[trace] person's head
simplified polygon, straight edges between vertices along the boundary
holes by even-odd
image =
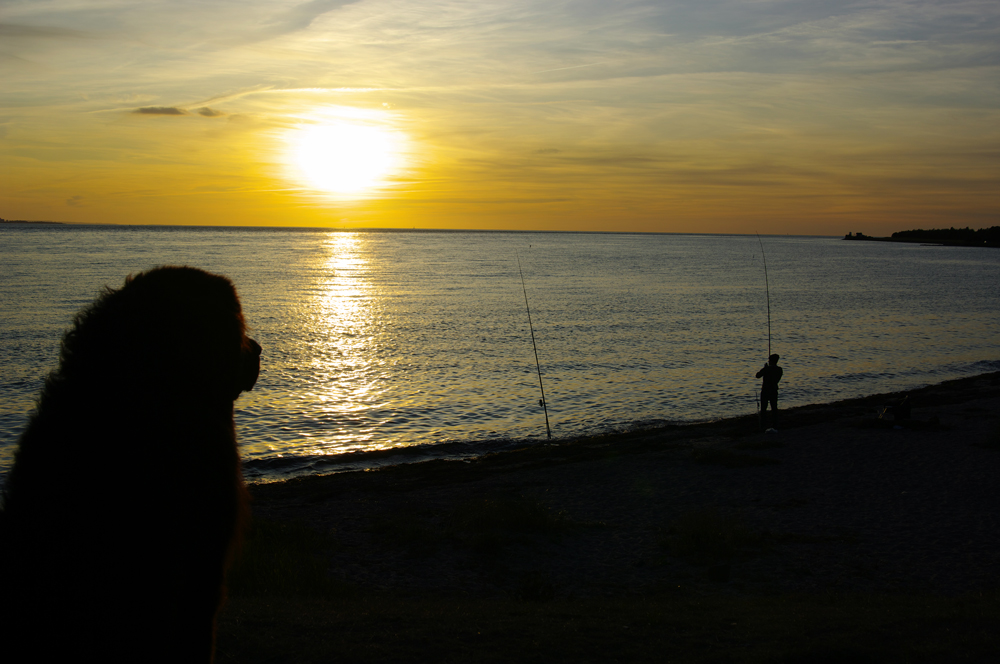
[[[773,354],[769,356],[769,360],[770,364],[775,365],[778,363],[779,359],[780,359],[778,354]]]

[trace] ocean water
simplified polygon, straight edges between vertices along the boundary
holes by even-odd
[[[554,439],[675,422],[696,422],[755,411],[755,377],[768,355],[768,293],[762,256],[766,256],[770,304],[770,348],[783,356],[782,407],[910,388],[1000,368],[1000,254],[997,250],[843,241],[838,238],[719,235],[362,231],[226,228],[2,225],[0,237],[0,474],[6,470],[46,373],[56,366],[60,338],[75,313],[107,285],[120,286],[126,275],[164,264],[190,264],[231,277],[238,289],[252,334],[264,347],[259,385],[236,402],[236,419],[248,478],[259,480],[432,457],[468,455],[547,440],[525,298],[529,303],[552,434]]]

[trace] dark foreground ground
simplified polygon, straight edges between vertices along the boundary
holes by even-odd
[[[1000,373],[948,382],[913,392],[911,422],[878,420],[877,410],[900,395],[884,395],[785,411],[778,434],[758,434],[752,417],[539,446],[468,461],[442,461],[253,486],[255,526],[230,581],[231,596],[220,619],[218,662],[516,661],[870,662],[1000,661]]]

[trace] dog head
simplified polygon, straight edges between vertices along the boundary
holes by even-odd
[[[194,268],[166,266],[130,276],[121,289],[109,289],[77,317],[74,326],[64,338],[59,380],[75,385],[85,398],[118,398],[128,402],[166,408],[188,408],[203,404],[232,403],[241,392],[253,389],[259,374],[261,346],[246,335],[245,323],[235,288],[227,278]]]

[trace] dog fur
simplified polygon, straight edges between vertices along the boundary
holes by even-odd
[[[248,337],[236,290],[227,278],[190,267],[161,267],[128,278],[121,289],[109,289],[78,315],[63,339],[59,367],[47,379],[19,446],[4,488],[2,522],[3,587],[0,656],[4,661],[120,661],[207,662],[214,656],[215,615],[223,599],[224,571],[237,546],[247,511],[247,495],[241,472],[233,419],[233,402],[241,391],[252,389],[259,369],[260,346]]]

